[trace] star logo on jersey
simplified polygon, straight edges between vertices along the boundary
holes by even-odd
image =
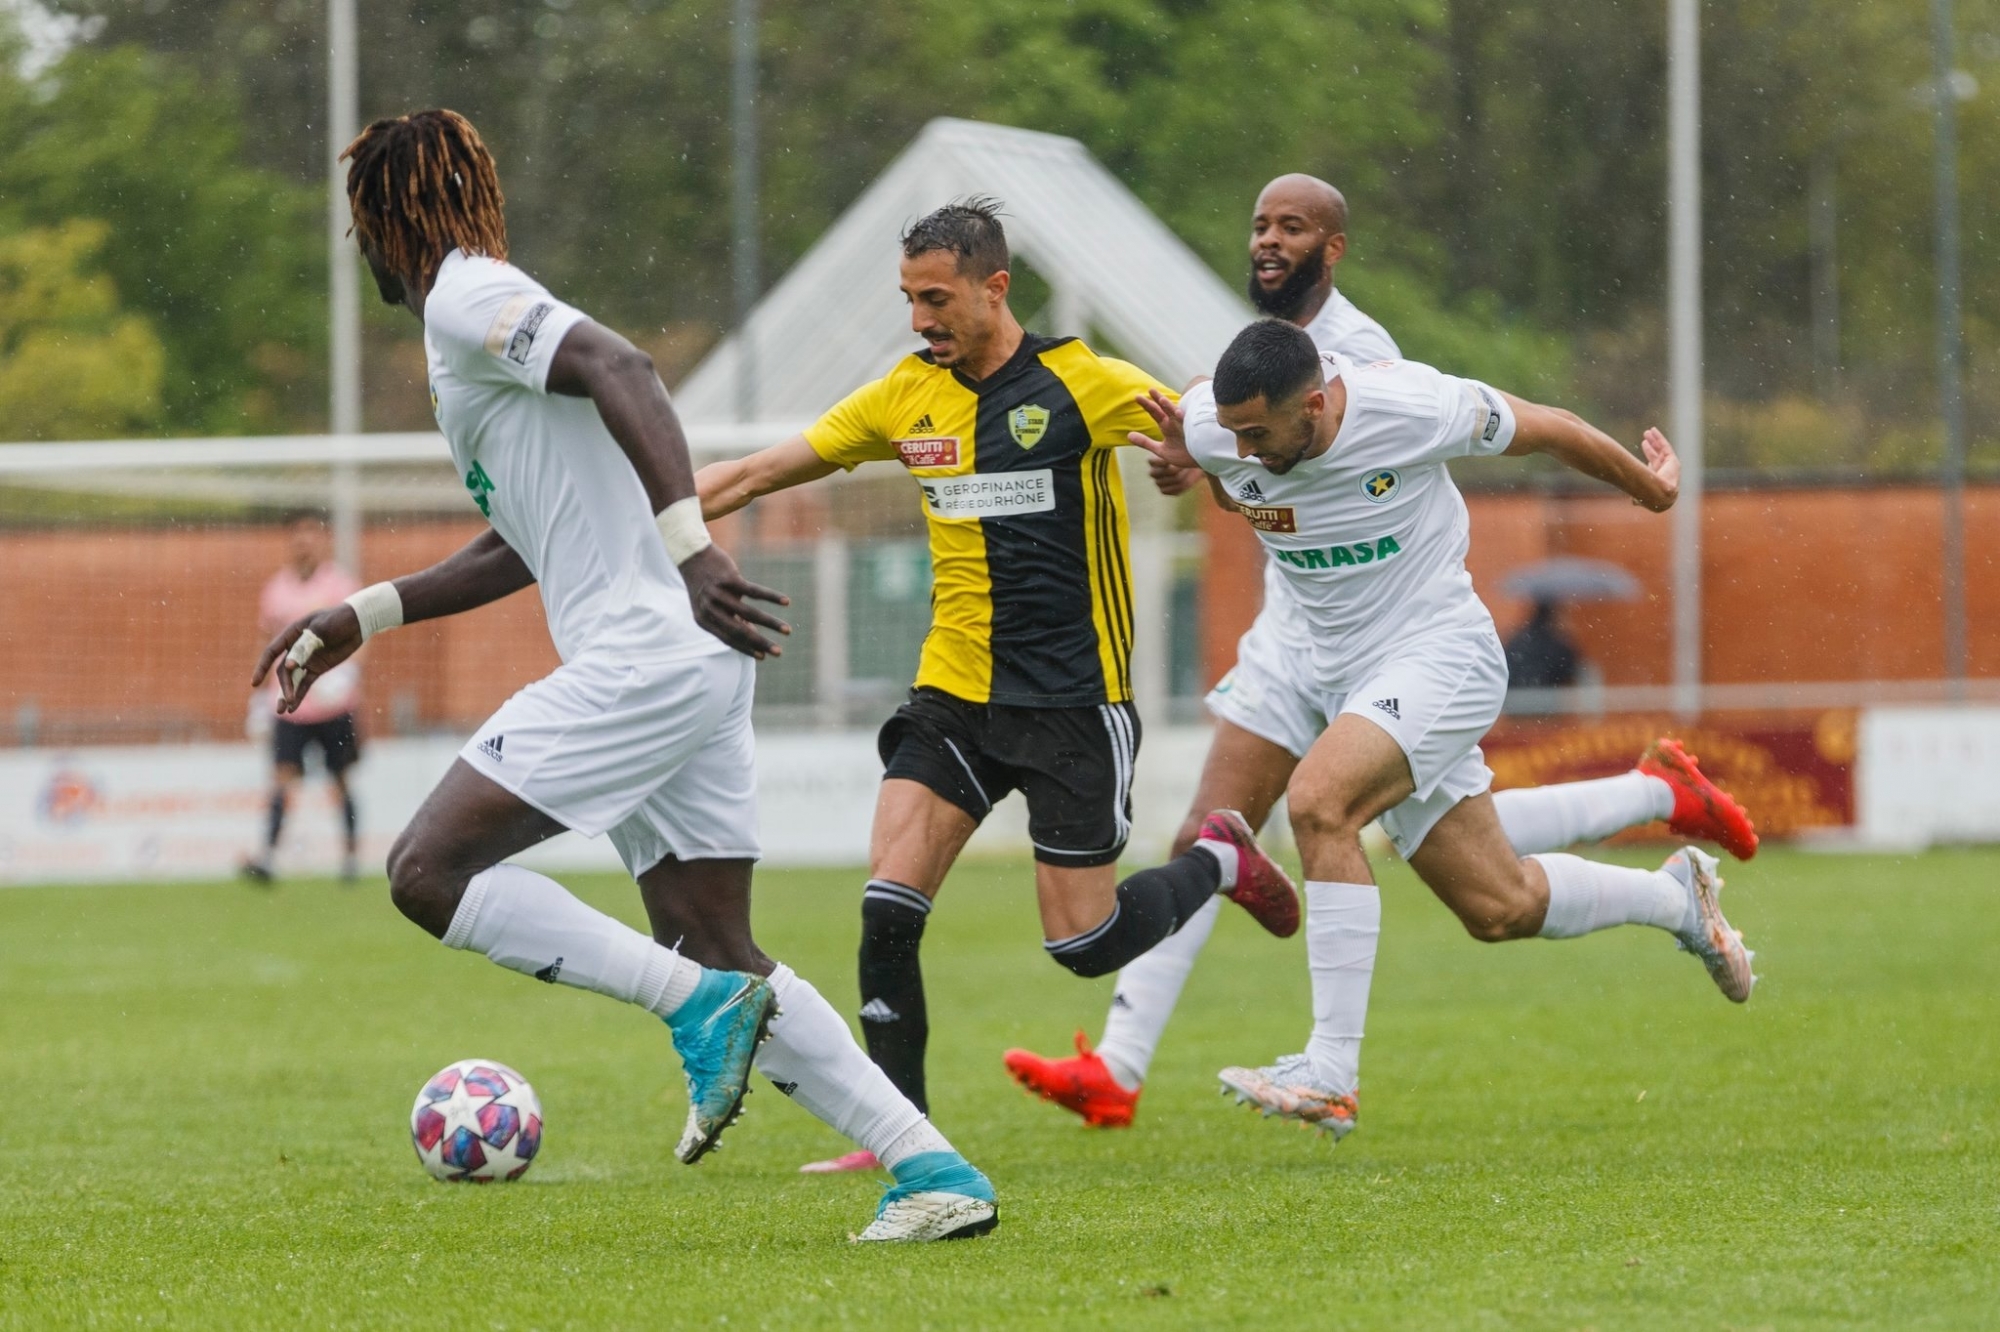
[[[1360,486],[1363,494],[1370,502],[1379,504],[1388,502],[1396,493],[1400,485],[1399,473],[1393,469],[1381,469],[1361,479]]]
[[[1045,436],[1049,423],[1051,414],[1048,408],[1030,404],[1014,408],[1008,415],[1008,424],[1011,435],[1017,444],[1024,449],[1031,449]]]
[[[1260,487],[1255,479],[1250,479],[1243,483],[1237,490],[1237,498],[1247,502],[1262,503],[1265,497]]]

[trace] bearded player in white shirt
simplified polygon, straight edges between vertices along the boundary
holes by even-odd
[[[1752,956],[1720,911],[1715,859],[1690,846],[1673,853],[1659,872],[1616,867],[1565,854],[1518,855],[1499,819],[1479,743],[1499,713],[1508,677],[1497,633],[1465,570],[1468,514],[1444,464],[1456,456],[1544,453],[1660,512],[1677,499],[1679,462],[1660,431],[1645,433],[1642,461],[1582,419],[1410,361],[1355,362],[1321,353],[1295,325],[1269,318],[1244,329],[1220,359],[1215,379],[1181,401],[1152,400],[1162,440],[1145,442],[1165,463],[1204,470],[1219,494],[1250,521],[1287,583],[1310,634],[1309,668],[1329,723],[1293,773],[1285,795],[1305,870],[1314,1024],[1306,1050],[1265,1067],[1224,1069],[1223,1087],[1267,1112],[1343,1135],[1355,1126],[1359,1052],[1381,908],[1358,834],[1377,817],[1403,857],[1476,938],[1494,942],[1529,937],[1568,938],[1627,923],[1657,926],[1700,959],[1726,998],[1745,1003],[1753,987]]]
[[[1239,642],[1236,663],[1206,698],[1216,725],[1190,810],[1174,846],[1175,854],[1191,845],[1208,810],[1238,809],[1252,828],[1261,828],[1328,722],[1310,667],[1312,634],[1277,560],[1266,559],[1260,613]],[[1260,311],[1303,328],[1322,353],[1336,353],[1359,365],[1401,357],[1384,327],[1354,306],[1334,285],[1336,268],[1346,251],[1347,202],[1338,189],[1310,175],[1290,174],[1271,180],[1255,201],[1249,240],[1248,298]],[[1513,848],[1519,854],[1552,851],[1662,818],[1681,835],[1714,840],[1744,860],[1755,854],[1758,839],[1746,812],[1702,773],[1677,742],[1662,738],[1631,771],[1614,777],[1496,793],[1493,804]],[[1187,979],[1220,914],[1212,905],[1199,912],[1178,932],[1121,971],[1097,1049],[1078,1032],[1075,1055],[1050,1059],[1021,1048],[1007,1051],[1003,1062],[1020,1084],[1098,1127],[1122,1127],[1131,1124],[1148,1069]],[[1170,496],[1197,485],[1202,474],[1153,460],[1155,483]]]
[[[986,1233],[998,1222],[993,1189],[862,1052],[842,1019],[808,982],[764,955],[750,934],[749,899],[757,842],[751,704],[755,661],[779,649],[758,631],[787,627],[744,599],[785,600],[745,580],[703,528],[686,441],[649,357],[509,265],[502,198],[492,158],[471,124],[442,109],[374,122],[345,151],[354,229],[385,302],[405,306],[423,322],[435,413],[467,488],[492,527],[448,559],[293,623],[265,649],[257,676],[278,667],[285,711],[296,707],[315,681],[385,628],[463,612],[538,583],[561,667],[515,695],[475,734],[390,852],[390,895],[401,912],[445,943],[544,981],[578,986],[639,1006],[665,1020],[686,1072],[691,1110],[676,1156],[696,1162],[739,1114],[752,1062],[786,1094],[878,1156],[896,1179],[860,1240],[933,1240]],[[650,939],[579,901],[551,878],[503,861],[565,829],[607,835],[638,882],[654,935]]]

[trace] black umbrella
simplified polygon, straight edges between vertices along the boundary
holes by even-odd
[[[1633,601],[1641,597],[1641,587],[1637,579],[1622,567],[1605,561],[1574,557],[1553,557],[1514,569],[1504,577],[1502,587],[1510,595],[1534,601]]]

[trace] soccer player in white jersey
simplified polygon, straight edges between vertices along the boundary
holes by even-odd
[[[1236,662],[1205,699],[1216,725],[1189,812],[1175,840],[1174,855],[1192,845],[1209,810],[1235,809],[1260,830],[1327,722],[1310,670],[1311,635],[1276,561],[1266,559],[1260,613],[1239,642]],[[1335,286],[1336,266],[1346,253],[1347,202],[1337,188],[1308,174],[1289,174],[1270,181],[1255,201],[1249,239],[1248,297],[1260,311],[1302,327],[1321,352],[1337,353],[1357,363],[1400,359],[1400,351],[1383,326],[1354,306]],[[1663,817],[1681,835],[1717,841],[1741,859],[1755,854],[1757,835],[1742,807],[1709,780],[1676,742],[1662,738],[1631,772],[1609,778],[1496,793],[1494,805],[1511,844],[1521,854],[1557,850]],[[1022,1048],[1005,1052],[1004,1064],[1021,1085],[1100,1128],[1130,1125],[1152,1058],[1219,911],[1212,903],[1166,940],[1121,971],[1097,1048],[1077,1032],[1075,1055],[1049,1059]],[[1174,496],[1197,484],[1202,473],[1152,460],[1153,479],[1163,492]]]
[[[752,1062],[783,1092],[878,1155],[896,1178],[861,1240],[930,1240],[986,1233],[998,1222],[992,1187],[862,1052],[841,1018],[807,981],[762,954],[749,929],[750,886],[757,849],[752,725],[753,661],[778,650],[758,629],[786,626],[744,599],[784,600],[746,581],[703,528],[686,442],[650,358],[508,264],[502,198],[492,159],[470,123],[447,110],[376,121],[345,151],[356,235],[386,303],[404,305],[423,322],[435,412],[469,492],[493,526],[448,559],[293,623],[265,649],[257,677],[278,665],[285,709],[375,633],[413,621],[460,613],[538,583],[561,667],[515,695],[478,731],[395,844],[388,869],[397,908],[443,942],[547,982],[574,985],[636,1005],[665,1019],[688,1079],[691,1112],[676,1154],[692,1164],[738,1115]],[[608,836],[639,884],[652,939],[587,906],[550,878],[503,861],[565,829]]]
[[[1679,462],[1660,431],[1645,433],[1642,461],[1582,419],[1410,361],[1355,362],[1321,352],[1297,326],[1270,318],[1246,327],[1222,356],[1214,382],[1195,387],[1182,402],[1150,400],[1163,439],[1150,445],[1163,462],[1200,469],[1251,524],[1289,586],[1311,639],[1307,663],[1328,725],[1293,772],[1285,796],[1307,879],[1307,933],[1314,1006],[1313,1032],[1304,1052],[1265,1067],[1224,1069],[1224,1087],[1265,1110],[1343,1135],[1355,1125],[1359,1053],[1381,907],[1358,834],[1376,818],[1412,867],[1477,939],[1569,938],[1620,924],[1662,928],[1702,961],[1722,993],[1739,1004],[1751,996],[1751,955],[1720,912],[1714,858],[1691,846],[1675,852],[1658,872],[1609,866],[1566,854],[1519,855],[1501,824],[1478,743],[1498,715],[1508,679],[1498,635],[1465,570],[1468,514],[1444,464],[1456,456],[1543,453],[1622,490],[1649,511],[1665,511],[1677,499]]]

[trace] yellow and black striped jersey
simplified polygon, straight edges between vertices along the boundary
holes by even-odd
[[[1029,706],[1078,706],[1130,700],[1133,611],[1126,502],[1113,450],[1133,431],[1155,429],[1136,399],[1161,383],[1127,362],[1098,356],[1079,340],[1028,334],[1009,362],[980,382],[932,363],[927,352],[913,353],[883,377],[851,393],[804,433],[819,456],[848,469],[869,460],[900,460],[918,483],[928,523],[933,570],[933,619],[915,682],[973,702]]]

